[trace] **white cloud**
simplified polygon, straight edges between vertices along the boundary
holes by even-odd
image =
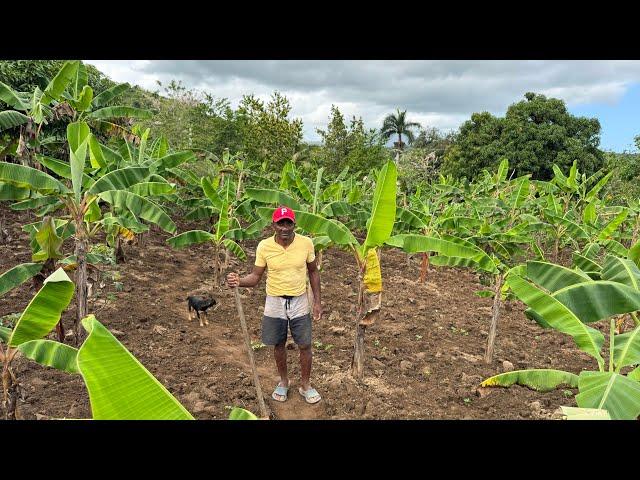
[[[156,89],[156,79],[168,84],[171,79],[182,80],[187,87],[200,89],[219,97],[228,98],[234,109],[243,95],[252,93],[266,101],[276,89],[289,98],[292,108],[291,117],[303,119],[306,139],[317,139],[316,128],[326,128],[332,104],[336,104],[347,119],[360,115],[368,128],[379,128],[384,117],[398,108],[406,110],[409,121],[418,121],[424,126],[450,130],[458,127],[474,112],[486,111],[502,116],[510,104],[522,100],[524,93],[531,91],[562,99],[570,106],[598,103],[614,104],[619,101],[629,86],[640,81],[640,61],[555,61],[539,60],[517,61],[351,61],[290,60],[286,61],[263,60],[257,61],[167,61],[89,61],[115,81],[137,84],[148,89]]]

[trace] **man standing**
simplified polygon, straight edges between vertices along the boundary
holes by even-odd
[[[286,345],[288,327],[299,350],[301,381],[299,392],[305,399],[307,403],[314,404],[321,400],[320,394],[310,385],[310,376],[312,361],[312,325],[306,287],[307,271],[314,297],[313,306],[313,320],[320,320],[322,313],[320,289],[320,279],[312,240],[308,237],[295,233],[295,213],[289,208],[282,206],[276,208],[272,216],[274,236],[263,240],[258,244],[254,268],[250,274],[240,278],[237,273],[228,273],[227,278],[228,287],[253,287],[258,284],[265,269],[268,269],[266,285],[266,299],[262,327],[262,342],[266,345],[273,345],[276,364],[280,377],[280,381],[271,396],[275,401],[285,402],[288,397],[289,384]]]

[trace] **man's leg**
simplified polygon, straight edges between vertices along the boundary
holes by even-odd
[[[280,380],[279,385],[287,388],[289,385],[287,361],[286,340],[285,342],[278,344],[274,346],[274,356],[276,363],[277,369],[280,376]],[[285,399],[285,396],[274,394],[281,401]]]
[[[309,345],[298,345],[299,352],[299,356],[301,372],[301,384],[302,388],[306,391],[310,388],[310,376],[312,364],[312,347],[309,343]]]

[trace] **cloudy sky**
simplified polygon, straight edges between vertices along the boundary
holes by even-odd
[[[509,105],[523,99],[524,92],[531,91],[564,100],[572,114],[599,118],[602,127],[601,148],[615,151],[634,150],[633,137],[640,134],[640,61],[572,61],[544,60],[438,61],[302,60],[213,60],[207,61],[185,60],[122,60],[86,60],[115,81],[136,84],[150,90],[157,90],[156,80],[167,83],[171,80],[181,80],[185,86],[208,92],[219,98],[227,98],[235,109],[243,95],[252,93],[266,101],[276,89],[289,98],[292,108],[291,117],[303,119],[305,140],[320,140],[315,128],[326,129],[332,103],[349,119],[353,115],[362,117],[367,128],[379,128],[384,117],[398,108],[406,111],[409,120],[446,131],[456,129],[475,112],[487,111],[503,117]]]

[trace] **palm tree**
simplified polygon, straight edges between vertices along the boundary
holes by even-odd
[[[414,122],[407,122],[405,117],[406,113],[406,110],[402,112],[398,109],[397,114],[390,114],[384,119],[383,126],[381,130],[381,133],[384,138],[388,140],[392,135],[397,134],[398,136],[398,142],[395,142],[394,146],[399,149],[403,149],[404,143],[402,140],[402,134],[406,135],[409,144],[413,142],[414,138],[414,133],[410,130],[413,128],[420,128],[421,124]]]

